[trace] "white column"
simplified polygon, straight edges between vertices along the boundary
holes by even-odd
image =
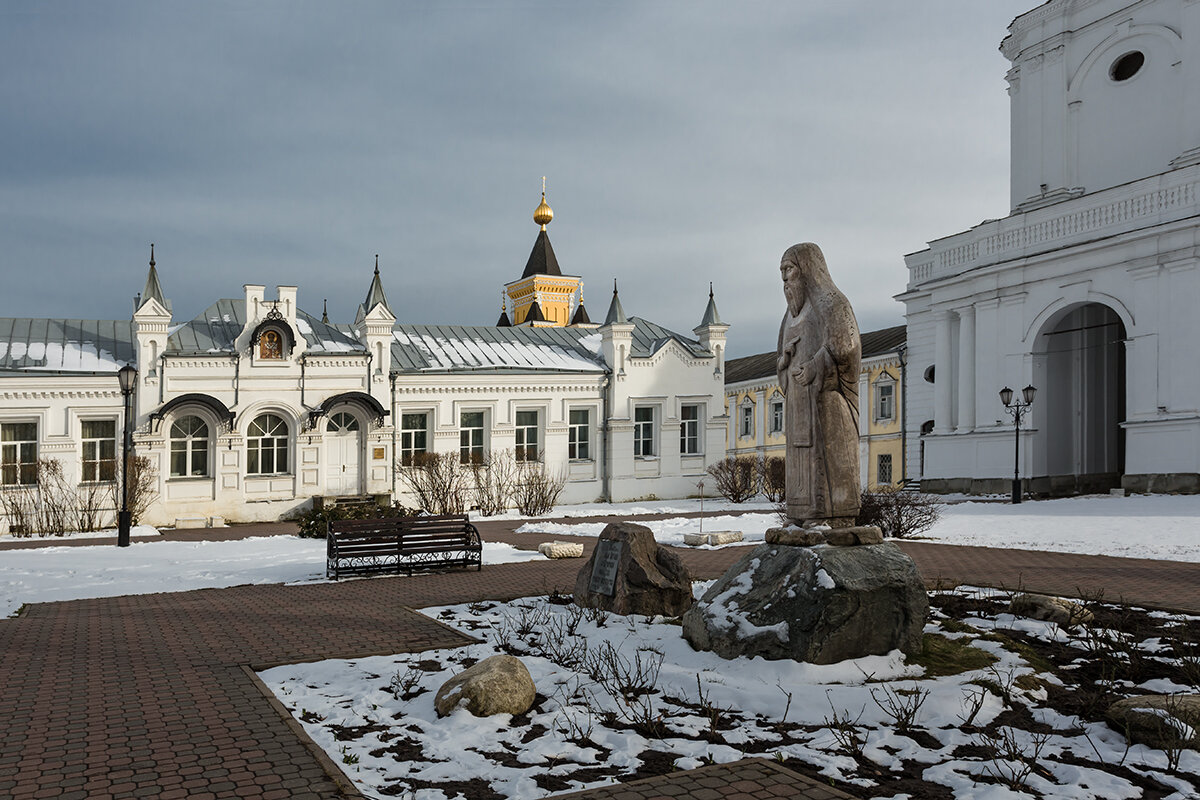
[[[934,432],[943,434],[953,432],[953,427],[951,415],[952,382],[952,351],[951,347],[952,319],[950,312],[939,312],[936,317],[934,409]]]
[[[976,360],[975,311],[974,306],[967,306],[958,310],[960,320],[959,341],[959,373],[956,377],[958,381],[958,410],[957,431],[963,433],[972,431],[975,426],[975,388]]]

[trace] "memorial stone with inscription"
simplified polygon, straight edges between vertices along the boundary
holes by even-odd
[[[622,522],[606,525],[591,556],[578,573],[574,590],[574,602],[583,607],[594,607],[620,614],[679,616],[692,606],[693,600],[690,576],[679,557],[670,550],[657,544],[650,529],[633,523]]]

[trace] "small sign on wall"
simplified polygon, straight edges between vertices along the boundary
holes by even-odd
[[[381,447],[374,447],[373,450],[373,460],[383,460],[385,457],[385,448]]]

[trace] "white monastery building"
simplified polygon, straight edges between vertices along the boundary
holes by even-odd
[[[910,368],[908,474],[920,477],[925,491],[1005,492],[1014,475],[1014,424],[997,394],[1002,387],[1036,387],[1034,402],[1020,427],[1019,474],[1034,493],[1065,494],[1121,487],[1137,491],[1200,491],[1200,315],[1200,2],[1188,0],[1051,0],[1014,19],[999,49],[1013,64],[1007,75],[1011,105],[1011,213],[931,243],[928,249],[906,256],[909,284],[899,299],[906,305]]]
[[[582,303],[582,280],[562,273],[545,229],[553,215],[544,197],[534,218],[541,228],[523,276],[504,288],[515,317],[503,312],[497,326],[419,325],[398,322],[386,298],[378,266],[353,324],[334,324],[300,310],[297,286],[279,286],[270,298],[262,285],[246,284],[240,297],[217,300],[194,316],[177,319],[151,253],[149,274],[131,321],[0,318],[0,492],[35,484],[38,460],[57,460],[68,479],[82,486],[111,480],[122,440],[123,399],[115,373],[128,362],[138,369],[133,401],[133,447],[156,467],[158,497],[143,518],[149,524],[170,525],[181,519],[274,520],[308,508],[314,497],[389,496],[411,505],[398,474],[418,452],[457,453],[464,462],[505,449],[568,479],[560,503],[691,495],[708,465],[724,457],[725,429],[723,363],[726,333],[711,295],[693,339],[625,312],[615,289],[604,324],[591,323]]]

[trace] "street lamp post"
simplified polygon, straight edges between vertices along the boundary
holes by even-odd
[[[1022,417],[1026,414],[1034,399],[1036,392],[1036,387],[1029,385],[1022,390],[1024,402],[1018,401],[1013,402],[1013,390],[1006,386],[998,393],[1007,412],[1013,417],[1015,425],[1015,449],[1014,476],[1012,484],[1012,503],[1017,504],[1021,502],[1020,468],[1019,461],[1020,424]]]
[[[137,370],[131,365],[127,364],[118,371],[118,381],[124,401],[124,416],[121,477],[121,506],[118,516],[118,547],[128,547],[130,543],[131,513],[128,508],[128,477],[131,443],[132,445],[131,399],[136,386]]]

